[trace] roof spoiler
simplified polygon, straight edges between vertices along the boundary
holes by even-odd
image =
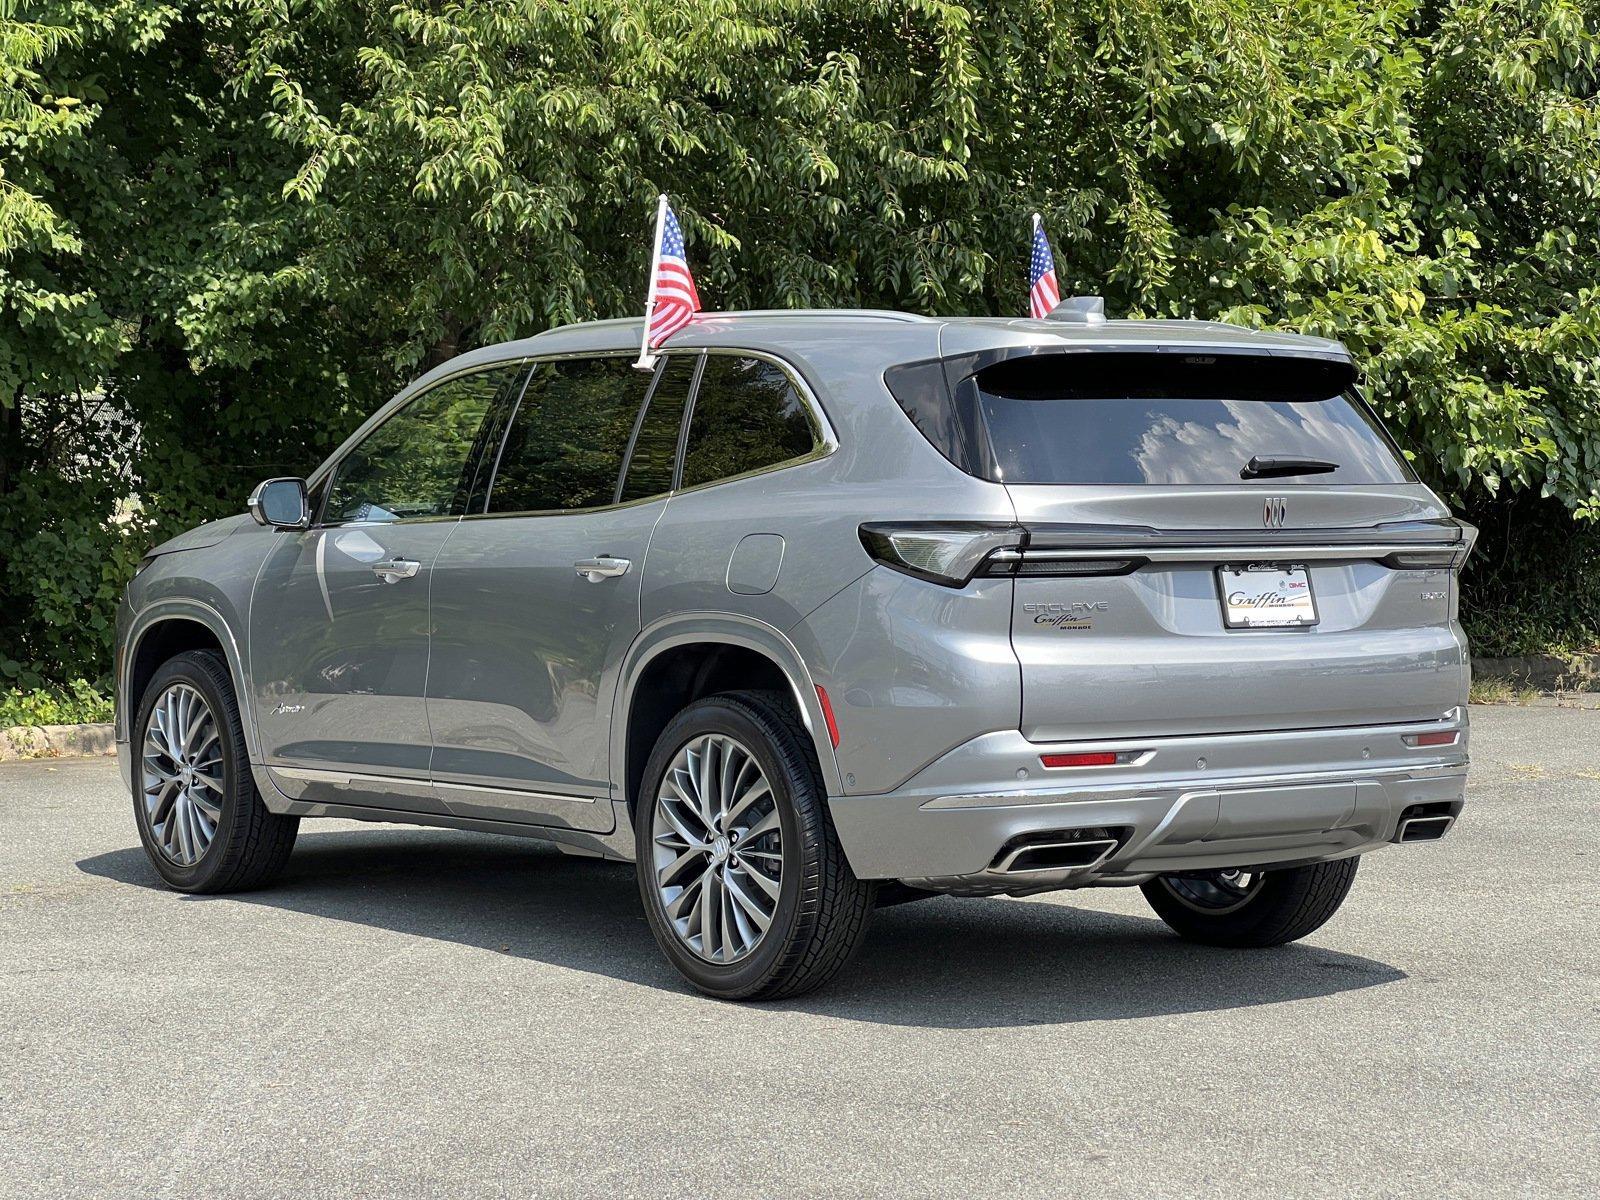
[[[1082,325],[1102,325],[1106,321],[1103,298],[1098,296],[1073,296],[1062,299],[1047,315],[1044,319]]]

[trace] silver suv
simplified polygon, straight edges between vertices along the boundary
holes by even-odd
[[[532,836],[576,854],[635,861],[643,908],[664,953],[694,986],[719,997],[793,996],[830,978],[859,944],[874,906],[940,893],[979,895],[1135,884],[1179,935],[1225,947],[1277,945],[1315,930],[1340,906],[1364,852],[1444,836],[1462,807],[1467,755],[1468,652],[1457,619],[1457,575],[1474,537],[1416,477],[1354,388],[1353,362],[1338,343],[1201,322],[1106,321],[1097,302],[1077,299],[1044,320],[938,319],[876,311],[709,313],[677,337],[651,373],[633,367],[639,321],[594,322],[475,351],[430,372],[382,408],[309,478],[265,481],[241,516],[196,528],[149,553],[118,615],[119,737],[141,838],[155,868],[173,888],[205,893],[260,886],[283,868],[303,815],[394,821]]]

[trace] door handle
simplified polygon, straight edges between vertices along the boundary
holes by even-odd
[[[371,570],[386,583],[395,583],[402,579],[408,579],[416,576],[420,567],[419,561],[397,558],[372,564]]]
[[[577,561],[574,565],[577,574],[592,583],[597,583],[604,579],[619,577],[626,574],[631,568],[631,560],[603,555],[595,558]]]

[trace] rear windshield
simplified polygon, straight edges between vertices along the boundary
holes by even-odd
[[[1028,356],[1004,361],[976,372],[955,388],[954,406],[975,409],[982,422],[968,420],[980,449],[973,473],[1017,484],[1184,485],[1249,484],[1277,487],[1404,483],[1416,479],[1372,412],[1347,389],[1352,375],[1348,364],[1311,359],[1099,352]]]

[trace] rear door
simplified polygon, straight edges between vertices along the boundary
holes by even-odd
[[[1348,365],[1318,359],[1110,352],[1013,360],[978,372],[955,392],[979,409],[998,478],[1006,484],[1025,532],[1014,589],[1013,644],[1023,669],[1022,731],[1033,740],[1224,733],[1435,720],[1461,701],[1466,687],[1465,649],[1456,627],[1455,564],[1464,554],[1463,530],[1412,473],[1374,418],[1347,389]]]
[[[538,362],[512,418],[483,510],[464,519],[436,561],[432,593],[433,638],[426,707],[434,742],[432,773],[438,794],[457,815],[605,832],[611,830],[609,748],[611,703],[622,653],[639,630],[639,596],[651,535],[670,493],[681,418],[695,366],[693,357],[666,356],[654,377],[631,367],[631,355],[569,357]],[[631,444],[633,457],[625,477],[621,471]]]

